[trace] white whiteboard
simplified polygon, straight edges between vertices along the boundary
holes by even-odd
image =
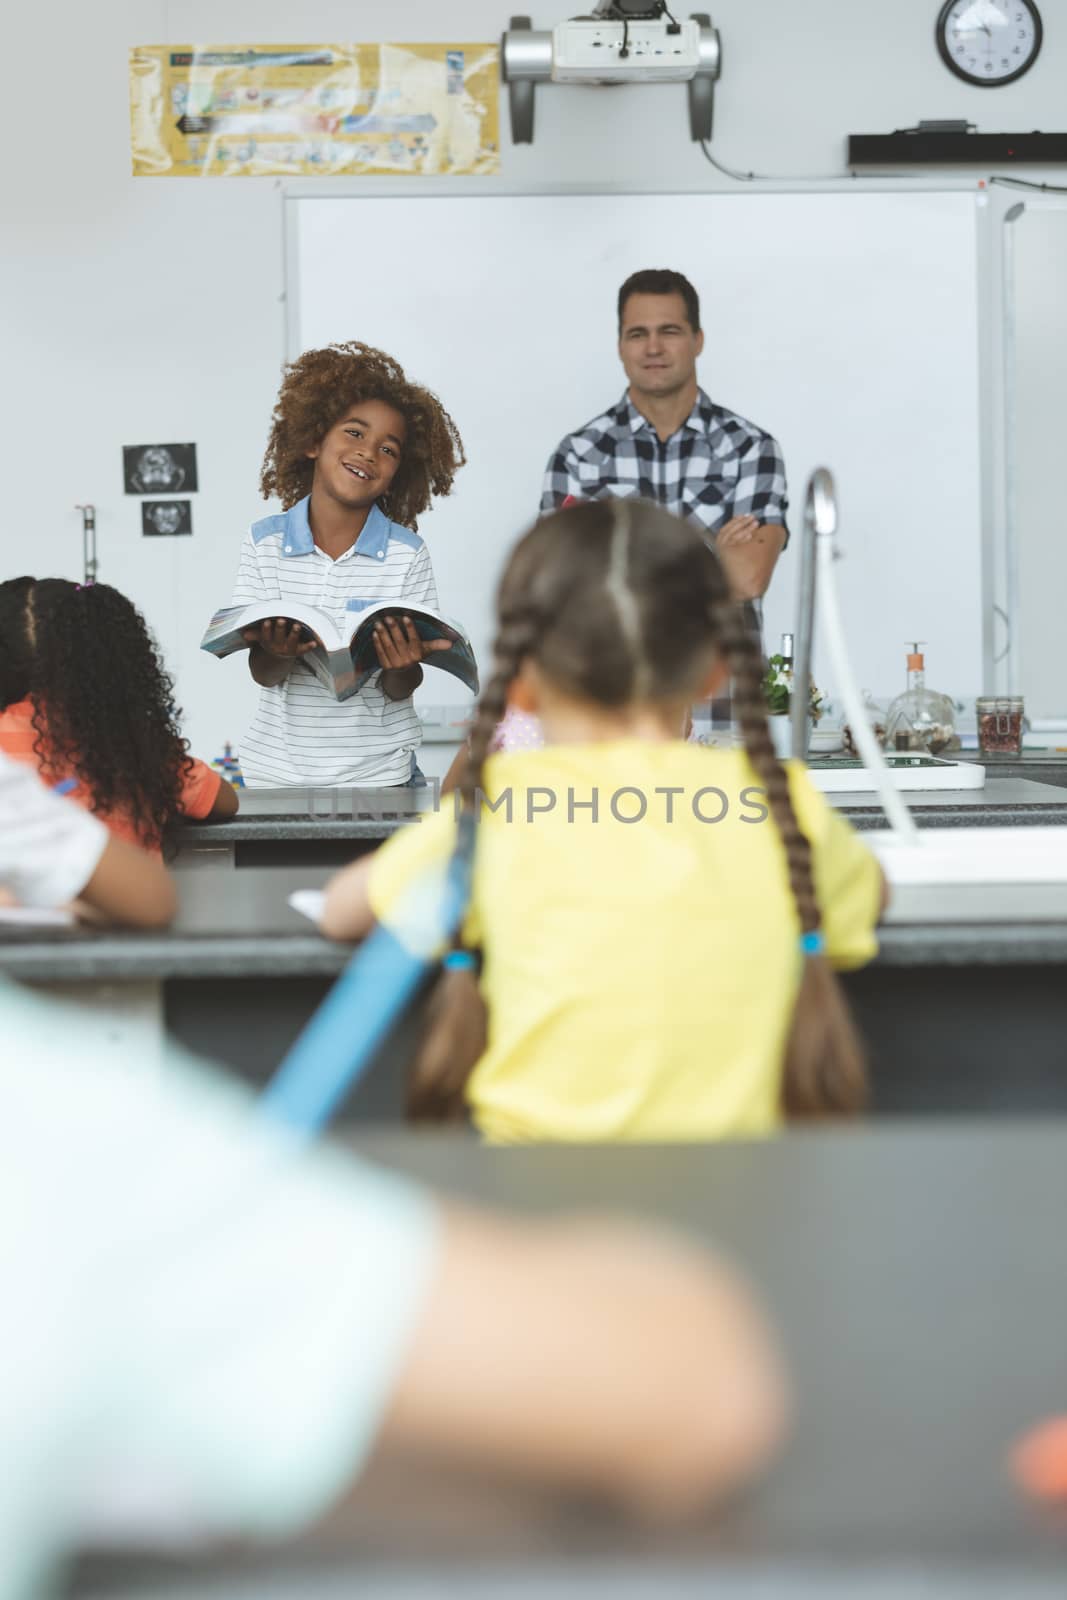
[[[684,272],[700,291],[706,346],[698,373],[709,395],[772,432],[784,447],[795,545],[781,559],[764,611],[769,648],[793,623],[797,536],[807,476],[820,463],[836,475],[841,517],[841,586],[853,658],[861,684],[880,696],[904,687],[906,640],[925,639],[929,682],[959,696],[981,692],[982,655],[976,200],[973,192],[673,194],[409,197],[291,196],[287,200],[290,353],[352,337],[388,349],[414,378],[437,391],[459,425],[470,457],[453,493],[423,518],[444,609],[467,622],[479,659],[488,664],[493,589],[508,545],[537,513],[544,464],[561,437],[616,401],[625,385],[615,348],[615,295],[622,280],[637,268],[669,266]],[[435,673],[420,694],[442,704],[459,704],[464,691]]]

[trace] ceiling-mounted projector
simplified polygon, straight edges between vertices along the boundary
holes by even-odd
[[[626,23],[625,44],[620,37],[618,22],[577,19],[558,24],[552,34],[553,43],[552,80],[559,83],[582,82],[607,84],[688,80],[694,76],[700,65],[700,25],[692,19],[678,24],[678,32],[667,35],[667,24],[660,21]]]
[[[686,20],[676,21],[662,0],[606,0],[594,13],[557,24],[553,30],[534,31],[529,17],[513,17],[502,41],[503,77],[509,88],[512,136],[514,143],[533,143],[534,86],[539,83],[610,85],[684,81],[689,85],[690,134],[693,140],[711,139],[714,83],[720,74],[721,56],[719,36],[707,14],[694,14]]]

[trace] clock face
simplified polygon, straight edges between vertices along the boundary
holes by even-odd
[[[1042,22],[1033,0],[947,0],[939,16],[936,31],[939,53],[952,71],[969,83],[997,87],[1022,76],[1036,59],[1042,43]]]

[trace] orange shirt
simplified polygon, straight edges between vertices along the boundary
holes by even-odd
[[[0,713],[0,750],[12,759],[40,768],[41,764],[34,750],[36,735],[32,723],[34,707],[32,701],[28,699],[9,706]],[[191,769],[184,777],[179,804],[181,812],[191,819],[202,819],[210,814],[222,782],[222,776],[194,757]],[[114,835],[143,847],[144,843],[131,818],[122,811],[109,812],[99,811],[97,815]],[[81,782],[69,792],[69,798],[91,810],[92,796]],[[51,782],[62,782],[66,774],[60,774],[52,778]]]

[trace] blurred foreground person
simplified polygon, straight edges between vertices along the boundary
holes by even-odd
[[[149,929],[168,925],[178,906],[174,882],[159,857],[111,834],[101,821],[73,801],[48,790],[34,771],[0,754],[0,904],[42,909],[67,905],[91,919]]]
[[[723,1265],[667,1232],[607,1220],[519,1221],[458,1208],[329,1148],[302,1146],[189,1060],[172,1058],[162,1073],[139,1072],[137,1061],[77,1048],[78,1012],[0,981],[0,1263],[6,1308],[0,1405],[0,1597],[47,1594],[63,1550],[85,1536],[143,1543],[293,1535],[339,1504],[373,1450],[521,1474],[543,1485],[610,1496],[641,1514],[678,1514],[745,1481],[767,1461],[783,1432],[783,1385],[770,1340],[745,1288]]]

